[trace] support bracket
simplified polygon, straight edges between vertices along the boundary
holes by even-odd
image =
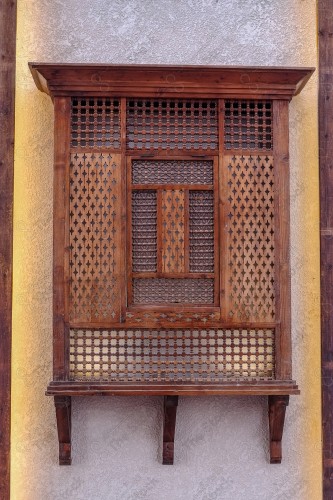
[[[286,408],[289,403],[289,395],[272,395],[268,397],[269,419],[270,450],[270,464],[281,463],[282,457],[282,440],[285,417]]]
[[[57,425],[59,446],[59,465],[71,465],[71,397],[67,396],[55,396],[54,399],[56,414]]]
[[[164,396],[164,411],[163,434],[163,464],[172,465],[174,461],[174,442],[176,422],[176,417],[178,402],[178,396]]]

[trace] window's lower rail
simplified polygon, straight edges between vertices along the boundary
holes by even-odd
[[[232,381],[226,381],[218,383],[166,383],[148,382],[142,383],[120,382],[96,381],[70,381],[56,380],[50,382],[47,388],[46,395],[51,396],[95,396],[99,395],[104,396],[138,396],[142,395],[149,396],[162,396],[173,395],[186,396],[258,396],[281,395],[294,395],[301,394],[294,380],[271,380],[265,381],[241,380],[236,383]]]

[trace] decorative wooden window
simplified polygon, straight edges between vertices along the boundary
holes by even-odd
[[[71,463],[71,397],[87,395],[164,395],[163,463],[172,463],[178,395],[268,395],[271,463],[281,462],[281,443],[286,405],[290,395],[300,393],[292,377],[291,360],[289,239],[288,101],[305,85],[313,69],[64,65],[31,63],[30,67],[38,88],[50,94],[55,106],[54,231],[54,373],[46,392],[55,398],[61,464]]]

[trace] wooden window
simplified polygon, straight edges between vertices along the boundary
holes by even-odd
[[[54,375],[47,392],[55,398],[59,435],[60,463],[70,463],[70,408],[72,395],[103,394],[159,394],[165,397],[163,463],[172,463],[174,431],[178,395],[268,395],[271,462],[281,462],[281,442],[285,410],[290,395],[299,393],[291,372],[289,231],[288,100],[301,89],[311,74],[310,69],[206,68],[121,67],[30,64],[37,86],[52,95],[55,103],[54,252]],[[255,84],[256,92],[242,83],[244,70]]]

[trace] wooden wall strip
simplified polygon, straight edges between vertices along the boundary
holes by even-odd
[[[332,36],[333,28],[333,5],[331,0],[319,0],[318,5],[319,55],[319,152],[320,178],[320,201],[321,255],[321,320],[322,342],[322,414],[323,436],[323,500],[329,500],[333,499],[333,170],[332,166],[333,152],[333,40]]]
[[[0,145],[0,277],[0,499],[7,500],[10,496],[10,414],[11,408],[10,404],[11,392],[11,345],[12,323],[12,250],[13,228],[13,185],[14,163],[14,130],[15,76],[16,28],[16,0],[0,0],[0,7]]]

